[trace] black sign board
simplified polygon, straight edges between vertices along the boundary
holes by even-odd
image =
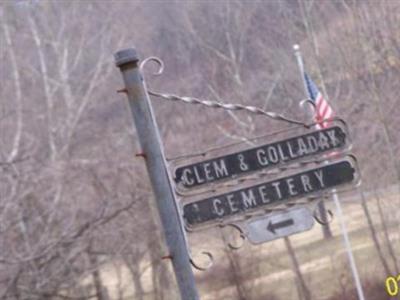
[[[218,195],[205,199],[186,204],[183,206],[184,217],[189,228],[191,227],[236,216],[243,213],[280,204],[287,200],[307,196],[323,190],[330,189],[340,185],[355,181],[355,169],[352,163],[348,160],[341,161],[310,170],[249,187],[235,190],[228,193]]]
[[[200,186],[207,183],[215,182],[251,172],[258,171],[264,169],[275,167],[284,163],[292,162],[310,156],[324,153],[342,148],[346,145],[346,135],[343,129],[337,125],[332,127],[327,128],[287,139],[259,146],[239,152],[234,153],[214,158],[200,162],[176,168],[174,179],[177,184],[185,188],[191,188]]]

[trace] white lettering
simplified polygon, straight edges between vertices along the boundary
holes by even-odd
[[[270,161],[274,163],[277,163],[279,160],[277,152],[275,148],[271,146],[270,147],[269,146],[267,150],[268,152],[268,156]]]
[[[259,187],[258,190],[261,196],[261,201],[264,203],[269,203],[270,201],[267,197],[266,191],[266,187],[267,186],[263,185]]]
[[[320,132],[319,135],[319,146],[321,150],[328,149],[330,148],[329,141],[328,143],[328,138],[323,134],[325,133]]]
[[[321,170],[317,170],[319,171],[314,171],[315,176],[316,176],[320,183],[321,187],[325,187],[325,185],[323,179],[323,171]]]
[[[276,182],[272,183],[272,185],[275,189],[277,193],[279,199],[283,198],[282,197],[282,196],[279,185],[280,185],[280,182]]]
[[[331,142],[335,148],[337,146],[340,144],[339,139],[337,139],[337,137],[335,135],[335,130],[331,130],[327,131],[327,133],[330,138]]]
[[[222,200],[216,199],[213,200],[213,204],[214,212],[219,216],[225,215],[224,214],[224,209],[220,207],[216,206],[219,205],[221,206],[222,202],[220,201]]]
[[[268,165],[268,161],[266,157],[265,156],[266,153],[265,152],[263,149],[258,149],[256,153],[258,162],[261,166],[265,166]]]
[[[226,176],[229,176],[226,166],[225,162],[222,158],[220,161],[220,165],[219,166],[217,161],[214,161],[213,164],[215,170],[215,173],[217,177],[218,178]]]
[[[286,182],[288,186],[289,190],[289,193],[292,197],[293,196],[297,195],[297,191],[294,190],[295,187],[293,183],[294,179],[293,178],[289,178],[285,180],[287,181]]]
[[[189,175],[192,175],[190,169],[184,169],[182,173],[182,177],[184,182],[184,185],[189,186],[193,185],[194,183],[194,179],[189,177]]]
[[[243,191],[241,192],[242,200],[244,205],[246,209],[257,205],[254,195],[253,191],[250,189],[249,188],[247,196],[245,191]]]
[[[210,181],[214,179],[215,178],[211,175],[210,164],[211,163],[204,163],[203,165],[207,181]]]
[[[298,152],[299,156],[304,156],[302,155],[308,154],[308,152],[307,147],[302,138],[298,138],[297,140],[299,147],[299,148]]]
[[[278,144],[278,147],[277,145],[279,152],[282,162],[283,161],[289,160],[288,159],[287,155],[286,157],[282,149],[281,145]]]
[[[313,136],[309,136],[308,135],[307,140],[309,146],[309,150],[312,152],[314,152],[318,151],[318,143],[315,137]]]
[[[310,183],[310,178],[306,175],[301,175],[301,179],[303,186],[304,191],[307,192],[312,191],[312,187]]]
[[[194,171],[196,179],[198,183],[203,183],[205,180],[204,179],[200,177],[198,172],[197,167],[194,167]]]
[[[239,162],[240,160],[240,164],[239,166],[242,171],[247,171],[249,167],[247,167],[249,166],[245,163],[243,154],[239,154],[238,156]]]
[[[237,212],[238,210],[238,209],[235,205],[234,200],[233,202],[234,194],[230,194],[226,196],[226,197],[228,201],[231,212],[232,213]]]
[[[297,156],[293,151],[292,147],[290,143],[291,142],[288,142],[286,143],[288,148],[290,157],[292,158],[296,158]]]

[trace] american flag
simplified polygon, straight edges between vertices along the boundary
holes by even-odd
[[[304,72],[305,81],[307,89],[308,94],[311,100],[315,103],[316,109],[315,114],[314,121],[321,123],[316,127],[321,128],[325,128],[330,125],[330,121],[328,121],[334,117],[334,112],[332,108],[322,95],[315,84],[308,75]],[[326,122],[321,122],[325,120],[329,120]]]

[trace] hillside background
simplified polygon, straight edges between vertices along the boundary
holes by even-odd
[[[308,120],[299,102],[306,97],[292,46],[300,44],[306,70],[329,100],[338,115],[347,122],[362,176],[362,186],[341,196],[362,280],[370,299],[385,299],[385,277],[399,274],[400,261],[400,118],[400,1],[363,1],[349,0],[327,1],[72,1],[0,1],[0,299],[178,299],[170,262],[160,258],[167,255],[151,189],[143,161],[134,155],[140,150],[125,95],[115,92],[123,86],[120,71],[115,67],[113,54],[120,49],[135,46],[142,58],[158,56],[165,62],[165,71],[160,77],[152,76],[150,64],[145,71],[146,81],[151,90],[256,106],[296,119]],[[214,229],[189,236],[193,254],[205,250],[214,252],[214,266],[206,271],[195,271],[202,299],[355,299],[354,286],[342,243],[337,218],[330,223],[333,237],[325,240],[318,224],[310,232],[258,246],[247,245],[232,253],[226,246],[231,233]],[[243,113],[231,113],[210,108],[153,98],[152,102],[168,158],[200,151],[287,128],[289,124]],[[334,211],[331,199],[325,204]]]

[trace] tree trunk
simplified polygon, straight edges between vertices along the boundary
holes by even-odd
[[[144,291],[143,286],[141,280],[141,275],[139,267],[139,260],[136,259],[137,256],[133,257],[131,258],[133,259],[125,259],[125,262],[127,266],[130,271],[134,285],[134,288],[135,292],[134,296],[136,300],[143,300],[144,298]]]
[[[379,241],[377,237],[375,228],[365,199],[363,191],[360,191],[361,201],[362,207],[368,223],[368,226],[370,230],[372,239],[376,249],[378,253],[379,258],[381,262],[387,276],[391,275],[390,269],[388,265],[384,255],[381,248]]]
[[[242,279],[240,267],[237,262],[237,259],[230,249],[225,248],[225,250],[224,251],[228,258],[230,270],[229,274],[230,283],[234,284],[238,296],[237,300],[245,300],[249,299],[247,296],[247,292]],[[222,229],[220,230],[221,234],[221,235],[224,245],[227,245],[228,242],[225,234]]]
[[[95,291],[97,296],[97,300],[109,300],[108,294],[106,288],[103,286],[102,281],[98,267],[98,263],[96,255],[92,254],[90,250],[90,246],[88,250],[88,255],[90,266],[93,269],[92,274]]]
[[[393,261],[395,270],[395,274],[400,274],[398,263],[395,253],[390,240],[386,223],[383,213],[382,208],[380,202],[380,198],[376,190],[375,189],[375,193],[378,209],[382,224],[385,240],[386,241],[389,252],[389,254],[391,257]]]
[[[297,281],[301,291],[302,299],[306,300],[310,300],[311,298],[311,294],[307,286],[302,273],[301,272],[297,259],[297,258],[293,249],[290,241],[288,237],[284,237],[284,239],[285,245],[292,263],[292,268],[294,272],[296,277],[296,281]]]
[[[160,253],[160,249],[162,249],[161,242],[157,241],[158,242],[153,242],[150,248],[151,253],[152,269],[152,279],[154,291],[154,299],[159,300],[169,300],[169,292],[171,288],[171,283],[168,269],[167,264],[172,262],[168,260],[162,260],[161,257],[166,254]]]

